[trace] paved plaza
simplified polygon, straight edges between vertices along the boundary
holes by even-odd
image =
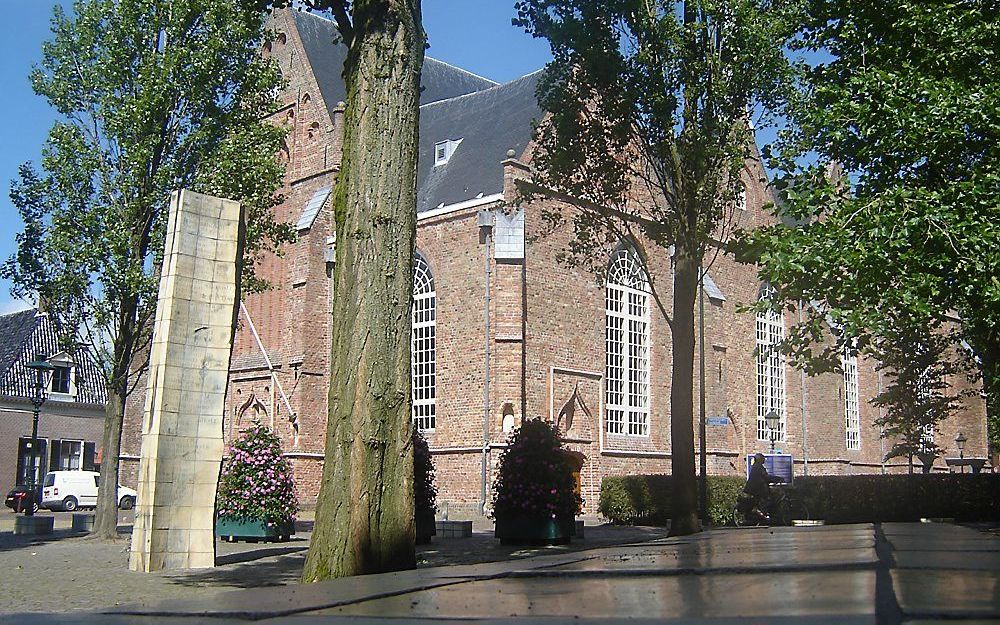
[[[156,576],[167,583],[204,576],[202,584],[190,584],[191,593],[159,593],[136,598],[132,603],[89,612],[7,615],[0,622],[41,623],[135,623],[164,624],[261,622],[266,623],[381,623],[450,621],[455,623],[514,622],[608,622],[622,620],[676,623],[953,623],[981,623],[1000,618],[1000,538],[989,532],[948,524],[865,524],[808,528],[714,529],[692,537],[666,538],[658,528],[587,528],[587,537],[570,548],[515,550],[497,547],[488,533],[477,532],[473,538],[444,541],[421,550],[422,568],[412,571],[350,578],[309,585],[294,584],[294,569],[301,565],[302,552],[249,560],[233,570],[230,563],[212,571]],[[211,575],[235,579],[243,572],[265,587],[223,592],[215,585],[205,597]],[[220,553],[222,561],[241,559],[237,553]],[[434,563],[476,561],[480,562],[438,567]],[[267,580],[283,567],[287,576],[273,579]],[[294,544],[267,549],[295,549]],[[59,612],[54,604],[46,612]],[[262,575],[251,572],[259,565]]]

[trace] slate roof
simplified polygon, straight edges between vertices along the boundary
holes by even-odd
[[[442,204],[446,205],[501,192],[503,188],[503,172],[500,163],[510,148],[520,154],[532,137],[534,121],[541,119],[543,114],[537,103],[535,91],[540,71],[501,85],[430,57],[425,57],[421,81],[417,213],[431,210]],[[342,44],[331,45],[337,33],[332,21],[306,12],[294,12],[294,20],[324,101],[331,114],[337,103],[347,98],[342,73],[346,49]],[[434,167],[434,144],[449,139],[462,140],[447,164]]]
[[[342,75],[347,48],[342,44],[331,44],[338,36],[334,23],[320,16],[296,10],[293,14],[298,32],[328,110],[332,116],[337,103],[346,100],[346,91]],[[495,82],[430,57],[425,57],[421,80],[421,105],[496,86]]]
[[[449,205],[483,195],[499,194],[503,189],[503,171],[500,163],[512,148],[519,156],[532,138],[534,123],[544,116],[534,93],[541,75],[540,71],[507,83],[474,93],[420,106],[420,115],[417,208],[418,213],[433,209],[442,204]],[[434,144],[449,139],[462,140],[446,164],[434,167]]]
[[[33,394],[33,374],[24,366],[38,354],[54,355],[62,351],[54,324],[47,315],[36,315],[35,308],[0,316],[0,396],[27,398]],[[75,380],[77,392],[76,403],[103,405],[107,400],[107,393],[101,372],[91,353],[85,348],[78,348],[72,355],[76,365]]]

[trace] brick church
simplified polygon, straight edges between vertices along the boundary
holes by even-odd
[[[623,241],[606,249],[607,279],[556,262],[573,237],[569,229],[542,236],[542,208],[560,208],[557,200],[541,200],[510,210],[519,184],[529,176],[533,122],[544,117],[534,97],[538,73],[500,84],[428,57],[422,75],[412,341],[413,420],[431,444],[437,476],[439,506],[461,514],[479,510],[509,432],[524,418],[543,418],[559,425],[573,457],[586,513],[596,511],[602,477],[616,474],[669,472],[670,329],[650,291],[650,283],[669,284],[672,270],[670,252],[643,240]],[[293,465],[303,506],[314,505],[322,471],[326,426],[334,246],[331,192],[340,162],[343,131],[343,47],[333,45],[334,24],[313,14],[277,12],[272,27],[277,37],[263,49],[278,62],[288,82],[275,122],[288,124],[285,200],[276,217],[296,225],[298,241],[257,267],[274,288],[245,298],[231,363],[226,435],[229,440],[254,418],[274,426]],[[904,464],[882,464],[886,444],[873,424],[879,413],[868,403],[883,383],[870,360],[846,356],[843,373],[804,378],[777,354],[757,350],[781,339],[794,316],[738,314],[737,305],[755,301],[763,290],[754,268],[720,255],[705,276],[705,367],[708,467],[712,474],[742,474],[745,455],[771,447],[764,415],[773,410],[781,416],[776,446],[796,458],[796,473],[864,473],[905,470]],[[965,456],[986,456],[985,408],[977,398],[933,434],[947,456],[958,455],[954,440],[959,431],[967,437]],[[746,163],[744,201],[733,209],[735,222],[747,228],[772,223],[775,218],[763,208],[772,201],[759,162]],[[127,419],[123,444],[123,484],[134,480],[139,454],[138,419]]]

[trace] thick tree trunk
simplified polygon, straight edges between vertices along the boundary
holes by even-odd
[[[410,315],[415,224],[417,140],[419,85],[425,39],[421,24],[419,0],[356,0],[353,5],[353,36],[345,68],[346,93],[344,156],[334,198],[337,238],[334,286],[330,405],[324,471],[318,500],[315,527],[302,578],[306,583],[327,578],[414,568],[415,564],[414,537],[413,458],[410,431]]]
[[[671,444],[673,495],[670,535],[685,535],[702,531],[697,509],[697,487],[695,469],[693,381],[695,340],[695,321],[694,308],[697,290],[699,261],[682,245],[677,245],[674,285],[672,337],[672,353],[673,363],[671,383]]]

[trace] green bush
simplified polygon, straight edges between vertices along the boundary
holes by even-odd
[[[637,475],[633,476],[611,476],[603,478],[598,510],[605,517],[615,524],[640,524],[663,525],[672,515],[672,478],[668,475]],[[724,476],[708,476],[708,515],[711,523],[721,525],[731,521],[731,515],[744,482],[743,478]]]
[[[959,521],[1000,521],[1000,475],[920,474],[916,475],[870,475],[797,477],[794,483],[795,495],[804,502],[811,518],[824,520],[829,523],[885,522],[917,521],[921,518],[954,518]],[[602,482],[599,511],[614,524],[664,524],[671,516],[672,480],[669,475],[607,476]],[[717,525],[728,524],[744,483],[743,477],[708,476],[708,516],[711,523]]]

